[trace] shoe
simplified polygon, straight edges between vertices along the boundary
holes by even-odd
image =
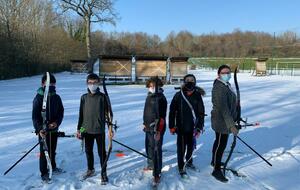
[[[52,170],[53,174],[57,174],[64,173],[64,170],[60,168],[56,168],[58,167],[55,168]]]
[[[108,178],[106,174],[104,174],[101,178],[101,185],[106,185],[108,182]]]
[[[220,181],[225,183],[229,181],[228,180],[223,174],[221,170],[215,170],[212,172],[212,176],[216,177],[214,178]]]
[[[93,169],[91,170],[86,170],[88,171],[84,174],[83,179],[85,179],[91,177],[95,175],[95,170]]]
[[[160,176],[155,176],[153,179],[153,183],[157,184],[160,183]]]
[[[182,178],[187,178],[188,176],[185,170],[179,170],[179,173]]]
[[[42,181],[47,183],[52,180],[49,178],[49,174],[45,174],[41,176]]]

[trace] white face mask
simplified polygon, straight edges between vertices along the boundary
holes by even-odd
[[[88,88],[93,95],[96,91],[98,87],[98,85],[94,84],[90,84],[89,83]]]
[[[154,93],[155,93],[155,88],[154,87],[150,87],[149,90],[149,92]]]

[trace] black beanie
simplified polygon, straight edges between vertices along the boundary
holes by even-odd
[[[53,75],[50,73],[49,72],[50,78],[50,83],[56,84],[54,83],[56,83],[56,79],[55,79],[54,75]],[[45,73],[42,78],[42,83],[44,83],[45,82],[47,78],[47,74]]]

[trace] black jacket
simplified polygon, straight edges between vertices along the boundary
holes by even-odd
[[[77,128],[79,131],[82,127],[85,128],[86,132],[90,134],[101,134],[105,133],[105,123],[108,111],[108,107],[106,94],[101,93],[98,88],[96,94],[91,94],[89,90],[88,89],[88,93],[84,94],[81,96],[79,113],[79,118]]]
[[[46,120],[49,124],[53,122],[56,122],[58,127],[52,131],[57,131],[63,119],[64,115],[64,109],[60,96],[56,93],[55,89],[50,88],[49,91],[49,95],[47,99],[46,114]],[[41,114],[43,101],[44,91],[44,87],[43,89],[42,87],[38,89],[37,94],[34,99],[33,101],[32,118],[33,123],[35,130],[36,134],[37,133],[43,128],[43,119]]]
[[[154,120],[158,117],[157,116],[156,114],[158,110],[158,115],[159,119],[163,119],[165,121],[166,118],[167,106],[167,101],[163,93],[163,89],[159,89],[159,91],[157,94],[149,92],[145,102],[143,118],[143,123],[146,127],[146,132],[147,130],[151,131],[150,125],[156,121]],[[164,121],[163,133],[165,130],[166,122],[165,122]],[[158,109],[157,107],[158,105]]]
[[[196,88],[196,90],[189,97],[186,92],[187,91],[183,91],[185,96],[192,106],[194,110],[197,120],[196,126],[194,126],[194,124],[192,112],[189,106],[183,98],[180,91],[175,94],[173,98],[170,106],[169,117],[169,127],[170,129],[176,127],[177,129],[177,133],[184,134],[193,132],[195,127],[198,130],[202,130],[204,125],[204,118],[205,110],[202,98],[204,91],[200,90],[200,88]]]

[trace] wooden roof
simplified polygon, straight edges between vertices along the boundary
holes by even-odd
[[[166,56],[154,56],[140,55],[136,55],[135,58],[137,61],[140,60],[158,60],[165,61],[169,58]]]
[[[172,62],[187,62],[189,58],[190,57],[171,57],[170,60]]]
[[[104,59],[122,59],[131,60],[132,58],[132,56],[130,55],[99,55],[99,58],[103,60]]]
[[[86,63],[88,61],[83,59],[82,60],[78,59],[73,59],[75,60],[70,60],[71,63]]]
[[[256,61],[263,62],[268,60],[268,58],[260,57],[262,58],[258,58],[254,60]]]

